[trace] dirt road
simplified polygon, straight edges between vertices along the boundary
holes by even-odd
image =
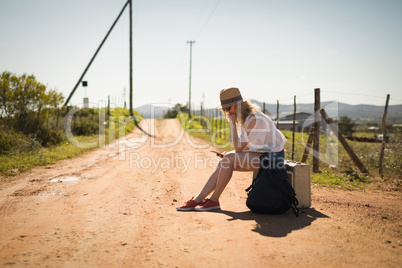
[[[221,198],[221,212],[177,212],[174,208],[198,192],[219,160],[209,150],[214,149],[204,142],[187,136],[176,120],[149,120],[143,122],[143,127],[155,135],[155,140],[143,136],[138,130],[113,144],[93,151],[75,159],[61,161],[54,165],[34,169],[29,173],[23,174],[11,182],[0,184],[0,266],[100,267],[282,267],[286,265],[292,267],[402,267],[401,211],[402,203],[401,194],[396,192],[374,192],[331,190],[312,187],[312,208],[308,209],[297,219],[291,211],[281,215],[259,215],[251,213],[245,205],[246,195],[244,189],[251,183],[251,173],[236,173]]]

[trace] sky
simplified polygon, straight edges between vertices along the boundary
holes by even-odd
[[[384,106],[387,93],[391,96],[390,105],[402,104],[402,0],[275,0],[133,0],[133,107],[154,103],[186,104],[189,100],[190,40],[195,41],[192,46],[191,102],[194,107],[203,102],[208,109],[219,105],[219,93],[221,89],[234,86],[240,88],[244,98],[270,103],[292,104],[295,96],[298,103],[314,103],[314,88],[321,88],[321,101],[337,101],[350,104],[369,104]],[[0,72],[7,71],[20,75],[26,73],[35,75],[38,81],[68,97],[103,39],[125,4],[126,0],[0,0]],[[88,82],[88,87],[79,86],[69,104],[80,105],[87,96],[91,103],[106,102],[109,96],[114,106],[122,106],[129,96],[129,8],[124,12],[83,79]]]

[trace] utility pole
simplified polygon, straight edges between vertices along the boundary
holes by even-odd
[[[73,89],[65,102],[64,106],[68,106],[67,105],[78,87],[80,83],[96,57],[98,53],[107,39],[109,35],[113,29],[115,25],[121,16],[127,5],[130,3],[130,9],[131,7],[131,0],[128,0],[122,9],[118,16],[114,22],[106,35],[101,43],[93,56],[82,74],[78,81]],[[131,21],[131,17],[130,15],[130,19]]]
[[[186,42],[190,44],[190,66],[189,83],[189,101],[188,105],[189,113],[189,118],[191,118],[191,81],[192,65],[192,46],[194,42],[195,44],[195,42],[193,39],[192,41],[188,41]]]
[[[133,91],[132,70],[133,66],[132,57],[132,14],[132,0],[128,0],[129,4],[129,22],[130,20],[129,27],[129,39],[130,43],[129,48],[129,58],[130,56],[129,63],[129,104],[130,114],[132,118],[133,116]]]
[[[316,88],[315,91],[314,112],[314,121],[313,125],[314,129],[313,144],[313,172],[318,174],[319,170],[319,147],[320,127],[320,88]]]
[[[132,59],[133,55],[132,50],[132,33],[133,29],[132,24],[132,1],[134,0],[128,0],[127,3],[129,3],[129,19],[130,23],[129,32],[130,37],[129,38],[130,42],[129,51],[130,62],[129,65],[129,69],[130,75],[129,73],[130,79],[129,87],[130,85],[129,94],[129,103],[130,115],[132,119],[133,119],[136,126],[138,128],[144,133],[151,137],[155,137],[154,136],[144,131],[139,125],[135,116],[134,117],[133,108],[133,77],[132,73],[133,69],[133,63]]]

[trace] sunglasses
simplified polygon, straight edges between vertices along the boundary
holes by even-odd
[[[221,110],[228,112],[231,108],[233,106],[229,106],[229,107],[224,108]]]

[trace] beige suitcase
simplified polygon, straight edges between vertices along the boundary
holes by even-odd
[[[310,169],[310,165],[302,163],[289,160],[285,160],[285,164],[288,175],[288,179],[290,183],[295,191],[299,204],[296,208],[309,208],[311,205],[311,186]],[[253,179],[255,178],[258,172],[253,172]]]
[[[285,160],[286,169],[288,174],[288,178],[290,183],[294,189],[296,193],[296,197],[299,202],[298,208],[309,208],[311,205],[311,188],[310,169],[310,165],[302,163],[289,160]]]

